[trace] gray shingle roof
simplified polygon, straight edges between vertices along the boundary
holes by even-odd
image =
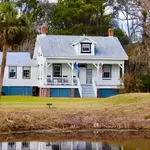
[[[13,66],[26,66],[30,65],[28,66],[32,66],[36,65],[36,62],[35,61],[31,59],[30,54],[31,53],[25,52],[8,52],[7,55],[6,65],[8,66],[12,65]],[[1,65],[2,56],[2,52],[0,52],[0,63]]]
[[[109,37],[91,36],[86,36],[90,39],[96,42],[97,43],[95,47],[95,55],[93,56],[82,56],[77,54],[72,44],[73,43],[78,40],[84,36],[76,36],[58,35],[38,35],[37,38],[38,41],[42,50],[43,56],[48,57],[60,57],[79,58],[111,58],[128,59],[128,57],[126,53],[120,43],[117,37]]]

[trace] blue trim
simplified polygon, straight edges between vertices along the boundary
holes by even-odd
[[[3,91],[5,95],[21,95],[32,96],[32,87],[26,86],[4,86],[3,88],[2,86],[2,91]]]
[[[101,98],[106,98],[112,96],[118,95],[119,93],[119,89],[100,89],[100,93],[99,93]]]
[[[69,88],[51,88],[50,91],[50,97],[71,97],[71,89]]]

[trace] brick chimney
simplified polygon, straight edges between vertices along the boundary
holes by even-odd
[[[114,35],[114,29],[110,28],[108,31],[108,35],[109,37],[113,37]]]
[[[41,30],[41,34],[46,35],[47,29],[46,25],[42,25]]]

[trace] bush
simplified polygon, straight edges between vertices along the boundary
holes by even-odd
[[[127,93],[140,92],[140,91],[142,84],[141,80],[140,80],[139,76],[135,75],[137,74],[131,73],[126,73],[122,79],[122,80],[124,83],[124,92]]]
[[[150,92],[150,75],[141,75],[140,77],[142,85],[143,85],[143,90],[146,92]]]
[[[147,119],[150,119],[150,115],[147,115],[143,118]]]

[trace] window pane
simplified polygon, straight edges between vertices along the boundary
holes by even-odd
[[[111,77],[111,65],[103,65],[103,78],[110,79]]]
[[[30,79],[31,75],[31,67],[29,66],[25,66],[27,67],[23,67],[23,79]]]
[[[62,66],[57,64],[58,65],[53,65],[53,76],[56,77],[61,77],[62,73]]]
[[[81,47],[81,52],[83,53],[87,53],[91,52],[91,44],[83,44],[82,42]]]
[[[15,66],[10,66],[9,69],[9,78],[14,79],[18,78],[17,77],[17,67]]]

